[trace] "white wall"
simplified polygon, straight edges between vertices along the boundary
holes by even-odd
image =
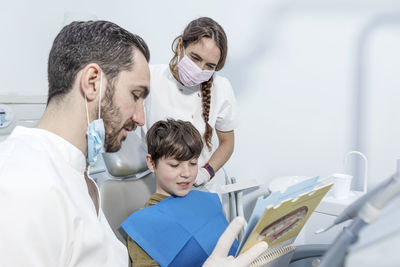
[[[365,80],[366,98],[368,105],[365,109],[365,117],[367,119],[362,130],[365,144],[365,150],[370,159],[370,177],[377,180],[380,176],[387,176],[394,172],[396,166],[393,163],[392,159],[396,158],[400,160],[400,72],[400,54],[399,50],[400,40],[400,16],[398,18],[396,27],[384,26],[377,28],[371,36],[368,48],[369,53],[367,59]]]
[[[92,1],[41,1],[17,0],[3,3],[0,12],[0,49],[2,56],[0,63],[1,78],[0,93],[11,93],[41,95],[47,93],[47,57],[53,40],[63,24],[65,15],[79,16],[80,12],[88,19],[94,15],[99,19],[110,20],[143,37],[151,48],[151,63],[167,63],[171,56],[170,44],[191,19],[201,16],[211,16],[223,26],[228,34],[230,50],[226,67],[221,73],[230,78],[236,92],[241,111],[241,123],[236,132],[237,141],[234,155],[227,165],[228,173],[241,179],[252,178],[267,181],[277,176],[292,175],[328,175],[343,168],[342,160],[345,153],[354,148],[354,96],[357,44],[360,33],[367,23],[379,14],[400,12],[400,4],[396,1],[221,1],[206,0],[198,1],[160,0],[140,1],[106,0]],[[378,28],[370,38],[366,56],[367,60],[367,108],[364,115],[366,122],[363,132],[365,141],[363,150],[370,159],[370,180],[373,185],[395,169],[395,159],[400,158],[400,143],[397,139],[400,133],[398,101],[400,97],[399,62],[400,26]]]
[[[246,76],[232,75],[242,87],[238,93],[242,107],[242,123],[238,131],[238,145],[234,156],[228,165],[242,177],[248,176],[261,179],[287,175],[328,175],[334,171],[344,171],[343,158],[346,152],[355,148],[354,136],[357,126],[354,122],[355,98],[357,55],[359,36],[368,23],[381,14],[392,13],[399,9],[399,4],[377,7],[358,5],[353,6],[339,5],[326,6],[304,2],[305,4],[292,5],[279,9],[279,16],[275,16],[275,20],[266,18],[257,21],[266,27],[259,27],[251,42],[258,44],[250,47],[254,57],[249,68],[244,58],[239,65],[246,67]],[[375,184],[394,171],[396,164],[395,159],[400,158],[400,143],[397,139],[399,131],[399,110],[395,103],[399,101],[400,93],[397,89],[399,84],[398,52],[395,47],[399,45],[400,23],[393,27],[385,25],[372,32],[368,41],[365,55],[366,71],[364,78],[365,87],[366,107],[362,114],[365,124],[360,137],[365,141],[361,149],[370,159],[370,184]],[[244,162],[244,166],[237,163]]]

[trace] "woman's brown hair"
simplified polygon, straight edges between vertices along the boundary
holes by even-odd
[[[172,44],[172,50],[174,55],[169,64],[170,69],[175,77],[179,77],[177,67],[179,60],[178,56],[179,44],[182,44],[183,48],[185,48],[190,44],[198,42],[203,38],[210,38],[215,41],[216,44],[220,50],[220,58],[215,69],[216,72],[222,69],[225,63],[227,54],[227,40],[226,35],[222,27],[217,22],[210,18],[206,17],[202,17],[190,22],[184,30],[183,34],[175,38]],[[211,149],[212,128],[208,122],[210,109],[211,97],[211,89],[213,82],[213,76],[210,80],[206,81],[201,84],[203,118],[206,125],[205,132],[203,137],[208,148]]]

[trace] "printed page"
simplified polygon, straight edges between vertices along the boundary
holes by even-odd
[[[303,194],[294,199],[289,199],[284,201],[276,207],[270,206],[265,210],[261,218],[256,225],[240,251],[240,253],[244,252],[257,243],[261,241],[267,242],[269,247],[273,247],[283,242],[290,240],[293,242],[314,210],[331,187],[333,185],[331,184],[326,185]]]
[[[283,201],[289,199],[294,199],[301,195],[314,189],[319,177],[318,176],[306,180],[296,184],[289,187],[283,192],[278,191],[273,193],[264,199],[262,196],[258,198],[255,206],[249,220],[248,225],[246,229],[239,247],[238,252],[242,248],[244,243],[245,243],[251,232],[268,206],[274,206],[278,205]]]

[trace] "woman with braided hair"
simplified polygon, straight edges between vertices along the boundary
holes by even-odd
[[[178,119],[191,122],[201,134],[205,144],[198,162],[199,170],[195,185],[197,186],[204,185],[210,191],[215,191],[218,185],[225,183],[223,173],[218,171],[227,161],[233,152],[234,144],[234,130],[236,122],[236,102],[233,90],[229,80],[214,73],[223,68],[227,55],[227,37],[222,27],[212,19],[207,17],[201,17],[190,22],[184,30],[182,34],[175,38],[172,44],[172,49],[174,53],[169,65],[151,65],[151,87],[150,94],[146,102],[146,124],[144,128],[145,132],[157,121],[169,118]],[[216,178],[212,179],[215,174]]]

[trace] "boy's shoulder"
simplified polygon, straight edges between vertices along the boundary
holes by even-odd
[[[151,196],[146,203],[144,207],[145,208],[155,205],[167,198],[169,197],[169,196],[158,193],[155,193],[151,195]]]

